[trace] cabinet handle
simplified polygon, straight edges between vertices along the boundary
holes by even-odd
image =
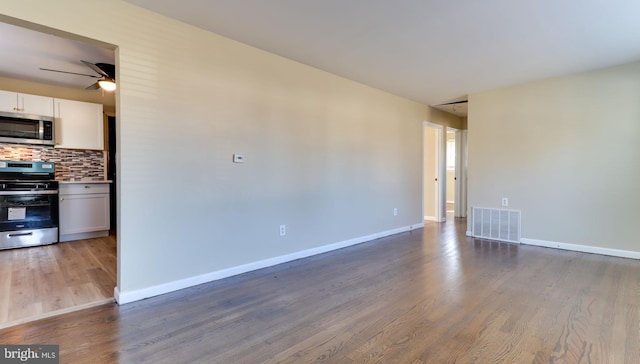
[[[62,197],[61,196],[60,201],[64,201],[64,198]]]

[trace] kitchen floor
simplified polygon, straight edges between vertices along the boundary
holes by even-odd
[[[114,235],[107,237],[73,241],[43,246],[0,251],[0,328],[48,315],[102,303],[113,299],[113,291],[116,284],[116,240]]]

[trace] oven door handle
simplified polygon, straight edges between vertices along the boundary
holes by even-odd
[[[16,237],[25,236],[29,236],[33,235],[33,232],[29,232],[27,233],[11,233],[7,235],[10,237]]]
[[[58,190],[40,190],[38,191],[0,191],[0,196],[15,195],[50,195],[59,194]]]

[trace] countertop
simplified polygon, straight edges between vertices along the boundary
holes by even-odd
[[[59,185],[60,184],[97,184],[112,183],[112,181],[110,180],[78,180],[74,181],[66,180],[58,180]]]

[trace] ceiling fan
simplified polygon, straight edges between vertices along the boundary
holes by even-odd
[[[82,60],[80,61],[101,76],[73,72],[50,69],[44,68],[40,68],[40,70],[63,73],[85,76],[95,78],[99,78],[99,80],[85,89],[90,90],[96,90],[101,88],[106,91],[113,91],[116,89],[115,76],[115,67],[113,64],[103,63],[92,63],[87,61]]]

